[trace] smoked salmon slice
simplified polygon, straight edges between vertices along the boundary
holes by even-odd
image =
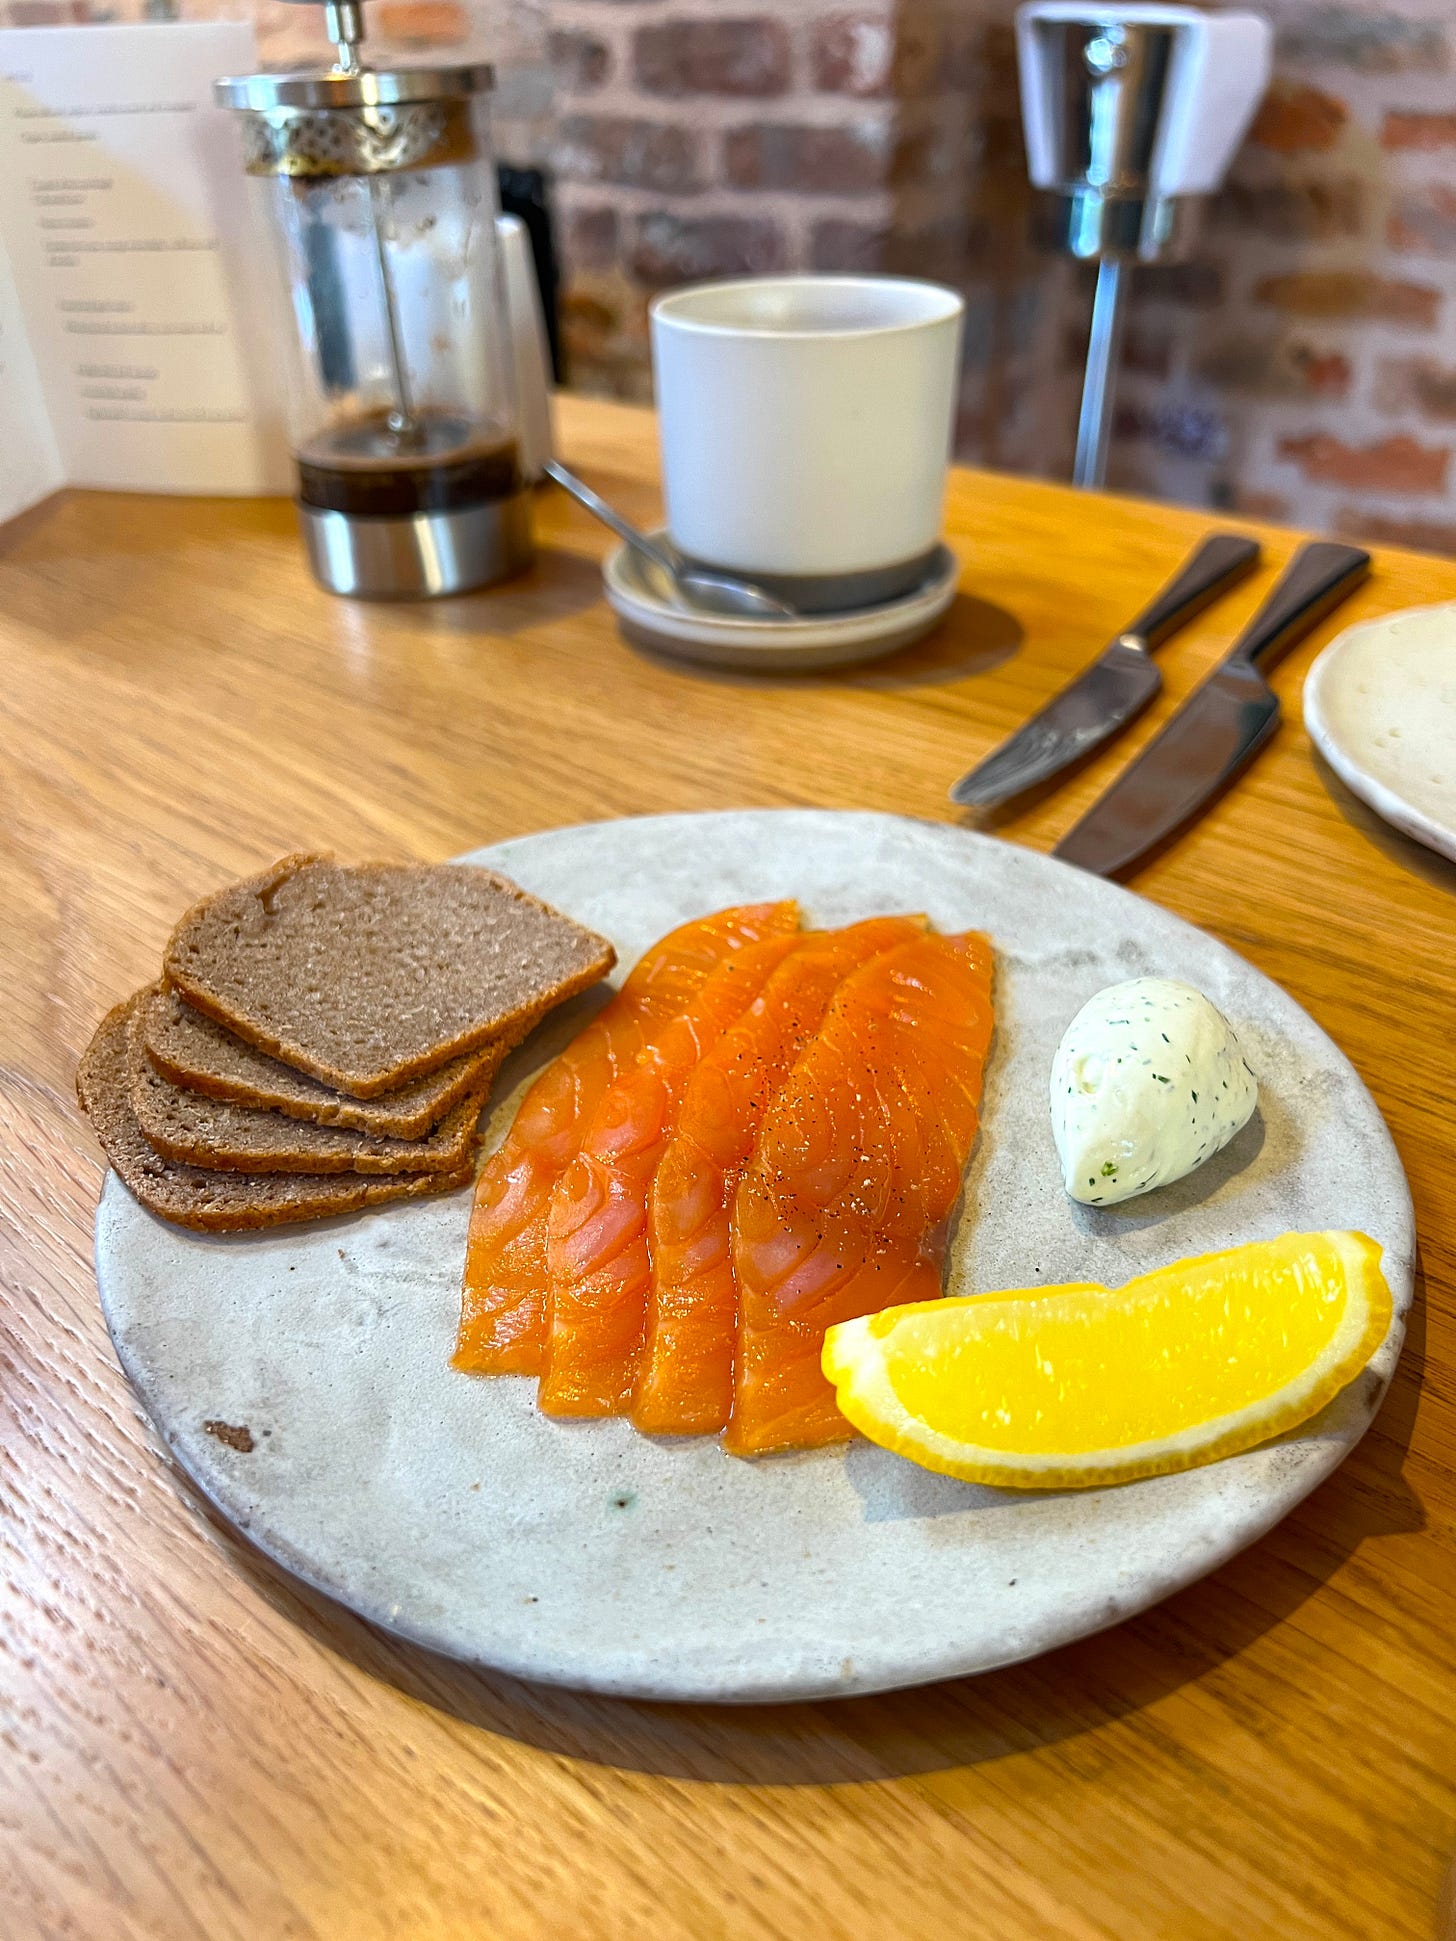
[[[538,1372],[545,1335],[547,1283],[546,1232],[552,1192],[577,1153],[581,1137],[612,1081],[667,1022],[684,1010],[715,971],[736,952],[770,937],[795,934],[800,919],[797,903],[782,901],[730,908],[680,926],[652,947],[636,965],[615,997],[529,1088],[502,1147],[487,1161],[477,1181],[468,1238],[455,1366],[472,1373]]]
[[[859,966],[926,929],[924,917],[882,917],[810,938],[772,973],[758,997],[697,1063],[685,1085],[672,1136],[664,1148],[649,1196],[649,1229],[652,1272],[644,1341],[631,1413],[638,1429],[655,1434],[715,1433],[727,1424],[732,1404],[739,1298],[732,1257],[731,1216],[737,1181],[781,1085],[820,1027],[837,986]]]
[[[553,1192],[548,1223],[549,1314],[538,1399],[546,1413],[576,1416],[620,1413],[630,1403],[643,1337],[652,1272],[647,1216],[650,1188],[689,1077],[706,1050],[743,1014],[784,959],[804,945],[802,933],[767,938],[732,953],[704,983],[690,1004],[663,1028],[604,1092],[580,1145]]]
[[[741,1295],[734,1409],[724,1445],[736,1455],[821,1445],[852,1434],[819,1367],[826,1327],[893,1305],[939,1297],[946,1229],[978,1122],[982,1078],[993,1025],[990,945],[980,934],[946,937],[926,934],[870,961],[839,985],[819,1033],[791,1071],[766,1117],[733,1201],[733,1258]]]

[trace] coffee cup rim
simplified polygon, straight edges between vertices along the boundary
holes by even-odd
[[[706,280],[660,294],[648,305],[652,322],[695,335],[787,342],[848,341],[919,331],[951,323],[964,313],[964,299],[951,288],[928,280],[890,275],[825,275],[804,274],[742,277]],[[912,293],[923,301],[920,314],[906,314],[874,322],[786,328],[766,322],[698,316],[691,313],[722,298],[745,292],[769,292],[777,290],[877,294],[893,293],[902,298]]]

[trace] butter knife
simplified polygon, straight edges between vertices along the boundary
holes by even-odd
[[[950,799],[963,806],[993,808],[1087,757],[1137,715],[1160,691],[1161,677],[1150,652],[1255,568],[1261,555],[1258,542],[1240,535],[1217,535],[1204,540],[1177,575],[1089,667],[951,789]]]
[[[1102,876],[1118,875],[1197,815],[1243,768],[1274,733],[1280,718],[1280,701],[1266,679],[1267,668],[1353,591],[1370,570],[1370,556],[1357,548],[1318,541],[1302,547],[1228,655],[1174,715],[1161,732],[1053,850],[1056,856]]]

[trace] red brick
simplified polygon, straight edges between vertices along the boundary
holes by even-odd
[[[872,14],[837,14],[817,22],[812,34],[811,57],[814,86],[821,91],[874,99],[892,94],[896,49],[894,19],[888,12]]]
[[[1342,353],[1334,351],[1316,351],[1303,346],[1294,346],[1290,354],[1309,394],[1339,398],[1346,396],[1350,388],[1351,370],[1349,359]]]
[[[817,271],[832,273],[863,273],[876,272],[952,281],[963,274],[967,260],[986,245],[978,225],[959,210],[936,221],[905,228],[890,224],[831,218],[815,222],[811,230],[809,267]]]
[[[1227,511],[1251,518],[1276,523],[1288,523],[1292,516],[1292,508],[1288,499],[1281,495],[1264,489],[1236,487],[1230,496]]]
[[[837,127],[760,123],[729,131],[724,150],[725,179],[732,187],[747,189],[787,189],[805,192],[860,193],[882,187],[888,172],[890,142],[887,132],[875,126]]]
[[[957,210],[936,220],[919,223],[913,228],[893,230],[882,266],[885,272],[954,283],[964,278],[966,261],[984,257],[990,243],[983,223]]]
[[[567,179],[604,182],[678,193],[700,186],[695,134],[688,128],[625,117],[568,116],[559,126],[555,157],[557,169]]]
[[[961,332],[961,389],[967,396],[986,395],[986,370],[993,356],[999,361],[993,388],[1000,399],[1004,379],[1016,369],[1015,353],[1004,355],[1004,336],[1015,338],[1018,323],[1025,319],[1027,339],[1035,320],[1032,304],[1020,311],[1025,291],[991,291],[971,289],[965,298],[965,327]],[[1074,358],[1074,371],[1081,371],[1081,350]],[[1008,414],[1010,400],[1004,400]],[[1068,432],[1073,422],[1068,420]]]
[[[619,223],[617,211],[610,207],[582,207],[570,209],[565,216],[563,239],[563,256],[571,271],[607,268],[617,260],[619,244]]]
[[[1344,102],[1313,87],[1275,84],[1259,110],[1250,131],[1250,140],[1261,146],[1282,153],[1328,150],[1336,145],[1348,118]]]
[[[1383,7],[1361,8],[1335,0],[1280,23],[1279,54],[1282,60],[1342,66],[1365,72],[1445,71],[1449,54],[1441,28],[1432,21],[1406,18]]]
[[[968,18],[942,19],[942,39],[936,84],[939,91],[963,97],[969,95],[979,100],[988,119],[998,104],[1016,114],[1020,93],[1014,31],[1009,19],[1003,24]]]
[[[952,50],[944,46],[935,21],[901,12],[898,17],[887,8],[886,12],[834,14],[815,24],[810,51],[814,86],[820,91],[864,98],[911,98],[956,85],[945,77],[945,58]]]
[[[1128,371],[1156,378],[1166,378],[1171,370],[1174,332],[1167,326],[1130,319],[1125,328],[1121,348],[1121,365]],[[1079,365],[1085,357],[1085,334],[1083,334],[1072,360]]]
[[[1351,377],[1350,361],[1340,352],[1318,350],[1308,344],[1280,339],[1226,337],[1195,358],[1195,373],[1212,384],[1260,396],[1305,398],[1318,396],[1340,398],[1348,394]]]
[[[608,77],[611,65],[611,51],[607,44],[590,33],[573,28],[552,31],[548,38],[548,55],[556,83],[565,90],[581,92],[600,87]]]
[[[1420,192],[1400,197],[1393,206],[1387,228],[1387,239],[1391,247],[1400,250],[1445,255],[1456,249],[1456,190],[1440,185],[1433,185]]]
[[[1352,446],[1328,433],[1319,432],[1279,440],[1277,455],[1296,464],[1308,481],[1396,493],[1427,493],[1443,491],[1451,455],[1448,448],[1425,446],[1407,435],[1395,435],[1370,446]]]
[[[1456,145],[1456,113],[1393,112],[1386,114],[1381,133],[1381,144],[1389,150],[1435,150]]]
[[[1178,402],[1146,406],[1130,401],[1117,406],[1113,426],[1117,438],[1136,439],[1175,457],[1208,461],[1222,458],[1228,446],[1227,423],[1218,412],[1199,405]]]
[[[976,128],[980,170],[983,181],[999,178],[1024,196],[1030,193],[1026,180],[1025,147],[1021,121],[1016,117],[989,110]]]
[[[784,268],[788,258],[780,225],[767,218],[717,215],[686,217],[666,211],[639,217],[629,261],[632,272],[647,285],[667,285],[705,277],[766,273]]]
[[[638,29],[633,37],[633,69],[637,86],[645,93],[673,97],[698,94],[760,98],[783,95],[790,86],[791,54],[788,30],[775,19],[759,17],[703,20],[677,19]]]
[[[388,0],[371,16],[376,34],[399,43],[420,47],[457,45],[468,39],[470,24],[465,8],[455,0]]]
[[[1212,214],[1215,227],[1231,231],[1253,232],[1287,240],[1322,240],[1354,236],[1362,230],[1365,208],[1365,187],[1356,177],[1301,182],[1253,183],[1237,180],[1228,182],[1214,203]]]
[[[1206,261],[1138,266],[1134,274],[1134,290],[1141,299],[1203,309],[1218,306],[1224,294],[1223,278],[1219,268]]]
[[[955,456],[959,462],[971,464],[984,463],[986,452],[993,447],[998,426],[983,401],[961,400],[957,406],[952,442]]]
[[[1379,543],[1443,555],[1456,555],[1456,523],[1420,518],[1400,519],[1378,511],[1366,511],[1356,506],[1343,506],[1335,515],[1334,530],[1344,536],[1360,541]]]
[[[888,225],[858,222],[834,218],[814,222],[810,240],[810,269],[831,273],[856,273],[882,270],[893,232]]]
[[[1382,410],[1418,412],[1422,417],[1456,423],[1456,367],[1440,365],[1433,359],[1386,360],[1380,365],[1375,390],[1375,401]]]
[[[912,108],[904,109],[898,117],[888,180],[893,187],[915,190],[928,183],[966,180],[971,172],[972,157],[979,153],[979,144],[972,148],[973,139],[954,103],[929,103],[918,113]]]
[[[1429,328],[1436,322],[1441,298],[1438,289],[1406,281],[1380,278],[1363,271],[1301,271],[1264,278],[1255,286],[1256,301],[1296,316],[1377,320]]]

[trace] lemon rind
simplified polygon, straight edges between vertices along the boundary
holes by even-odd
[[[1309,1420],[1354,1379],[1387,1337],[1393,1306],[1380,1266],[1380,1248],[1363,1234],[1327,1234],[1343,1257],[1349,1296],[1341,1323],[1326,1352],[1284,1388],[1257,1402],[1161,1438],[1112,1452],[1013,1454],[959,1441],[911,1415],[894,1390],[886,1362],[887,1313],[847,1322],[829,1332],[823,1358],[824,1373],[836,1387],[839,1410],[867,1438],[931,1470],[967,1481],[1001,1487],[1035,1489],[1099,1487],[1183,1471],[1245,1452]],[[978,1302],[1016,1297],[984,1295],[969,1298]],[[939,1304],[916,1303],[917,1312]]]

